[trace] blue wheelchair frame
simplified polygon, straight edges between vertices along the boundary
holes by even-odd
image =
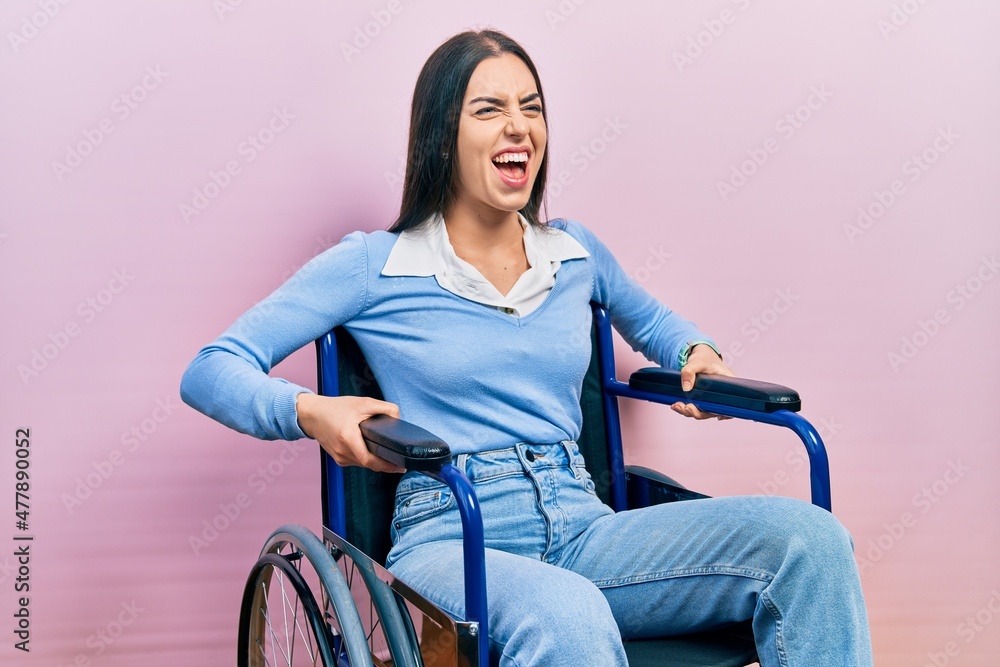
[[[794,431],[803,442],[809,458],[812,503],[827,510],[832,510],[828,457],[819,433],[807,420],[794,412],[784,409],[762,412],[694,399],[673,397],[633,388],[616,378],[610,317],[606,309],[594,303],[594,310],[610,469],[611,504],[615,511],[627,510],[626,471],[623,460],[618,397],[632,398],[663,404],[670,404],[682,400],[710,413],[785,427]],[[472,484],[462,471],[449,463],[437,471],[423,471],[449,487],[457,501],[464,532],[465,620],[469,625],[469,631],[478,641],[478,664],[488,667],[488,626],[485,563],[485,544],[481,511]],[[325,451],[322,455],[324,470],[324,493],[323,527],[344,539],[346,534],[345,495],[343,470]],[[331,330],[318,341],[321,392],[325,395],[336,396],[339,385],[336,338]]]

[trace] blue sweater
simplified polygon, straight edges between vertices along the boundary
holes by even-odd
[[[521,319],[441,289],[434,277],[379,275],[398,236],[385,231],[350,233],[337,245],[316,256],[270,296],[245,313],[213,342],[201,349],[182,376],[181,397],[189,405],[235,430],[263,439],[295,439],[306,437],[296,419],[296,395],[309,389],[267,375],[284,357],[342,324],[358,342],[387,400],[399,405],[402,418],[423,427],[442,438],[456,454],[505,447],[520,442],[548,443],[579,438],[581,427],[580,393],[591,352],[592,299],[607,307],[615,328],[633,348],[661,366],[675,368],[690,342],[709,340],[693,324],[664,307],[627,275],[608,250],[591,232],[575,221],[553,220],[548,225],[566,231],[585,247],[591,256],[562,262],[552,289],[539,308]]]

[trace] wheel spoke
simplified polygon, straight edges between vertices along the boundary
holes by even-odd
[[[290,664],[294,664],[294,642],[296,629],[298,628],[298,603],[299,599],[297,595],[295,597],[295,603],[293,606],[283,585],[281,591],[283,615],[285,619],[286,643]],[[289,610],[292,615],[292,627],[290,633],[288,627],[288,620]]]
[[[269,602],[267,595],[267,588],[264,587],[265,592],[264,599],[264,608],[260,609],[267,626],[271,640],[272,654],[276,659],[279,652],[285,659],[286,663],[290,664],[288,657],[281,648],[280,643],[275,644],[276,634],[272,625]]]
[[[303,650],[307,650],[309,655],[312,656],[313,665],[315,662],[315,656],[316,654],[313,649],[311,639],[311,632],[308,632],[308,628],[304,631],[303,626],[298,624],[298,613],[300,606],[300,598],[296,597],[294,624],[295,629],[297,629],[299,634],[302,638],[304,646]],[[305,611],[303,607],[303,613]]]
[[[337,558],[328,547],[299,527],[293,527],[287,532],[275,531],[255,566],[253,577],[244,593],[245,611],[241,615],[240,635],[245,643],[241,649],[241,663],[261,667],[292,667],[305,665],[339,667],[351,664],[346,636],[350,636],[350,652],[360,651],[359,660],[368,655],[374,656],[376,646],[381,647],[384,627],[378,616],[378,606],[369,602],[369,615],[366,620],[361,608],[348,605],[346,611],[340,608],[340,595],[356,585],[362,590],[363,585],[356,577],[364,574],[352,560]],[[341,612],[348,614],[346,622],[341,619]],[[342,622],[348,623],[346,635]]]
[[[290,656],[294,665],[295,645],[295,635],[296,631],[302,632],[298,623],[299,599],[297,595],[295,598],[295,603],[293,608],[292,621],[292,631],[290,639]]]
[[[295,604],[291,606],[283,589],[283,604],[292,607],[293,614],[292,619],[291,645],[289,649],[289,656],[294,665],[295,645],[294,634],[298,632],[314,665],[319,650],[314,649],[311,639],[311,632],[305,631],[299,623],[300,598],[296,594]],[[287,542],[276,550],[278,554],[284,556],[296,571],[302,574],[302,570],[303,552]],[[282,553],[287,548],[287,553]]]
[[[270,664],[264,645],[261,643],[259,638],[255,638],[254,641],[260,652],[264,660],[265,667],[269,667]]]
[[[282,573],[276,570],[276,574],[279,580],[282,600],[282,615],[284,626],[284,632],[286,652],[283,652],[290,667],[292,666],[291,657],[291,645],[288,637],[294,633],[289,633],[287,609],[287,598],[284,583],[284,577]]]

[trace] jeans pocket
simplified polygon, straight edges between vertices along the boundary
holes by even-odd
[[[393,518],[393,526],[398,530],[422,521],[442,514],[454,505],[453,495],[447,487],[442,488],[420,489],[407,493],[402,494],[397,498]]]

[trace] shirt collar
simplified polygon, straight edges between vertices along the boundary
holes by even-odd
[[[454,266],[454,261],[458,259],[448,239],[446,226],[440,213],[435,213],[422,224],[400,233],[381,272],[385,276],[433,276],[448,272],[449,265]],[[524,230],[524,242],[529,264],[536,266],[541,262],[557,262],[588,257],[589,253],[580,243],[565,231],[554,228],[540,230],[529,223],[519,212],[518,217]]]

